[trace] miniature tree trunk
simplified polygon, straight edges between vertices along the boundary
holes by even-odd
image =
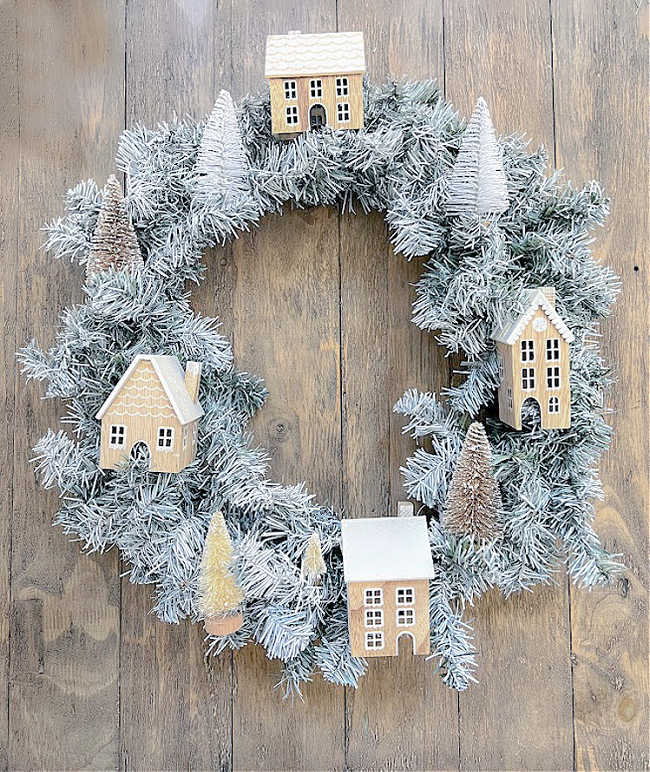
[[[450,175],[446,210],[451,215],[473,214],[483,217],[505,211],[508,207],[508,196],[505,176],[503,170],[502,153],[497,140],[487,104],[483,99],[479,97],[474,111],[465,131],[455,163]]]
[[[315,583],[320,583],[320,577],[326,573],[326,566],[323,558],[320,540],[317,532],[313,532],[304,551],[302,562],[302,572],[309,580]]]
[[[115,176],[111,175],[108,179],[104,191],[104,195],[96,226],[91,241],[91,245],[86,266],[86,272],[88,276],[112,267],[119,270],[129,267],[143,267],[143,259],[134,229],[124,201],[120,184]]]
[[[480,539],[493,539],[501,534],[500,517],[502,503],[498,485],[492,474],[491,449],[483,425],[475,421],[469,428],[454,471],[446,503],[443,524],[446,530],[459,536],[470,536]]]
[[[205,541],[200,569],[198,605],[201,613],[205,619],[205,631],[214,635],[228,635],[238,630],[242,623],[241,605],[243,601],[243,593],[232,572],[233,549],[223,514],[218,510],[212,517]]]

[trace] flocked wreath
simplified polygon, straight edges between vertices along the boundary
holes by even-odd
[[[596,346],[597,326],[615,299],[618,278],[590,255],[590,230],[604,221],[609,205],[597,182],[575,191],[555,173],[546,177],[544,150],[530,154],[520,136],[500,139],[508,202],[506,210],[489,217],[448,207],[450,176],[467,127],[431,81],[364,87],[365,129],[357,132],[322,129],[283,143],[271,137],[269,97],[246,97],[236,115],[228,95],[223,91],[207,124],[187,118],[152,129],[137,127],[121,135],[116,164],[127,177],[126,203],[145,265],[89,269],[84,304],[65,310],[54,348],[42,352],[33,341],[20,354],[26,376],[47,382],[47,397],[65,398],[74,435],[50,430],[36,445],[37,464],[45,487],[58,486],[62,503],[55,522],[95,552],[117,547],[130,566],[131,582],[155,584],[155,613],[165,622],[202,618],[197,602],[199,567],[210,517],[220,509],[233,542],[236,574],[243,594],[244,625],[232,635],[207,638],[210,653],[256,641],[282,663],[281,685],[295,691],[318,670],[330,682],[355,686],[367,663],[350,655],[338,512],[316,504],[302,486],[282,486],[268,480],[266,454],[253,446],[246,427],[267,394],[259,379],[234,369],[231,345],[217,330],[218,322],[192,312],[184,286],[202,280],[204,252],[258,223],[264,214],[292,207],[331,205],[384,212],[394,249],[406,258],[427,256],[417,290],[413,322],[432,333],[449,354],[463,354],[462,380],[439,395],[408,391],[395,406],[419,446],[402,471],[406,492],[426,508],[435,576],[430,584],[431,654],[447,686],[464,690],[473,679],[475,661],[471,630],[463,620],[464,607],[493,585],[507,595],[549,580],[564,561],[574,582],[587,587],[607,582],[619,568],[594,531],[592,500],[602,494],[595,464],[611,439],[602,394],[610,378]],[[199,423],[197,459],[177,474],[151,474],[140,455],[114,471],[99,469],[100,427],[95,415],[136,354],[154,352],[203,363],[200,398],[204,413]],[[518,304],[527,287],[555,286],[558,308],[571,331],[571,429],[542,431],[538,411],[525,406],[522,432],[496,419],[495,398],[499,375],[492,333]],[[440,523],[448,488],[469,425],[477,416],[485,423],[503,503],[503,520],[499,537],[486,540],[452,534]],[[89,180],[68,191],[65,216],[49,225],[47,247],[55,257],[87,263],[104,193]],[[300,564],[315,532],[320,539],[325,572],[320,582],[306,581]]]

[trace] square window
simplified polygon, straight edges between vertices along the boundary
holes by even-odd
[[[559,360],[560,356],[559,339],[546,339],[546,357],[547,361]]]
[[[165,450],[171,450],[173,446],[173,436],[174,432],[173,428],[167,427],[160,427],[158,430],[158,448]]]
[[[398,626],[411,626],[415,624],[415,610],[412,608],[397,609],[397,617],[396,621]]]
[[[364,602],[366,606],[379,606],[383,604],[383,591],[379,588],[371,588],[365,589],[364,596]]]
[[[552,367],[547,367],[546,372],[547,388],[560,388],[560,370],[559,366],[554,366]]]
[[[535,390],[535,372],[534,368],[522,368],[521,374],[522,380],[522,390]]]
[[[349,96],[349,85],[347,77],[337,77],[336,80],[336,95],[340,97],[341,96]]]
[[[511,411],[513,408],[513,393],[512,388],[508,388],[507,391],[507,401],[508,407]]]
[[[126,431],[126,427],[123,425],[111,425],[110,430],[109,445],[115,447],[122,447],[125,445]]]
[[[521,362],[534,361],[534,340],[521,340]]]
[[[383,632],[366,632],[365,642],[367,650],[379,650],[384,648],[384,639]]]
[[[310,82],[310,98],[321,98],[323,94],[322,85],[322,79],[311,79]]]
[[[365,627],[383,627],[383,610],[379,609],[365,609]]]
[[[289,125],[296,125],[298,122],[298,106],[286,106],[286,123]]]
[[[399,605],[406,605],[414,603],[414,587],[400,587],[396,589],[396,603]]]
[[[296,100],[297,96],[297,85],[295,80],[285,80],[283,85],[284,85],[285,100]]]
[[[500,381],[502,382],[504,377],[504,364],[503,359],[501,355],[498,355],[498,373]]]
[[[340,122],[349,122],[350,119],[349,102],[337,103],[337,120]]]
[[[559,413],[559,398],[556,396],[551,396],[548,401],[548,412],[551,414],[555,414]]]

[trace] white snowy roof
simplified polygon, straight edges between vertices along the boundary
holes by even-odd
[[[345,519],[341,521],[344,576],[346,582],[363,581],[383,581],[428,579],[434,577],[434,569],[428,537],[426,517],[384,517],[375,518]]]
[[[285,35],[268,35],[266,45],[265,78],[318,75],[349,74],[364,73],[366,69],[363,32],[348,32],[309,34],[303,34],[299,32],[290,32]]]
[[[524,309],[520,314],[507,322],[503,326],[492,333],[492,340],[511,345],[517,341],[540,306],[547,317],[567,343],[571,343],[575,339],[566,324],[558,314],[553,305],[545,295],[541,288],[526,289],[522,298]]]
[[[179,421],[184,425],[201,417],[204,413],[200,403],[191,400],[185,384],[185,375],[178,360],[175,356],[161,355],[141,355],[135,357],[106,400],[96,415],[96,419],[101,419],[106,413],[129,379],[138,366],[140,362],[150,362]]]

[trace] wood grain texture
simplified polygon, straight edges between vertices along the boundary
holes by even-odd
[[[48,425],[57,429],[65,406],[42,400],[39,385],[25,385],[17,372],[14,424],[14,493],[12,532],[9,713],[10,723],[8,764],[10,768],[104,768],[117,766],[118,748],[119,579],[116,555],[86,557],[62,532],[49,527],[58,502],[55,492],[43,492],[28,461],[32,446]],[[20,343],[34,336],[45,346],[52,342],[61,309],[80,299],[82,275],[76,267],[53,261],[39,250],[44,235],[39,231],[44,222],[61,213],[61,197],[67,188],[88,176],[108,173],[124,110],[124,32],[119,3],[73,2],[63,5],[47,0],[34,0],[3,7],[3,13],[12,13],[19,50],[17,69],[19,144],[16,160],[19,178],[20,219],[16,293],[17,314],[16,337]]]
[[[648,373],[646,344],[648,296],[648,190],[648,123],[647,119],[648,47],[648,8],[646,3],[576,0],[553,5],[557,162],[578,185],[590,178],[600,179],[612,198],[611,215],[596,244],[596,255],[615,269],[622,279],[623,288],[612,317],[603,324],[603,354],[613,364],[618,383],[607,395],[607,404],[615,411],[610,420],[615,430],[614,444],[601,465],[606,500],[598,509],[596,527],[610,550],[620,553],[627,570],[615,587],[590,593],[571,590],[571,624],[572,634],[576,764],[579,769],[648,769]]]
[[[153,603],[151,587],[134,586],[124,579],[122,585],[123,607],[129,610],[122,617],[121,676],[121,766],[134,769],[205,768],[229,769],[232,763],[231,658],[228,654],[211,662],[209,672],[203,665],[202,628],[187,621],[179,625],[165,625],[149,613]],[[139,122],[148,125],[186,112],[199,116],[210,111],[219,89],[228,83],[230,72],[230,3],[216,4],[211,0],[181,3],[170,0],[129,0],[126,19],[127,103],[127,126]],[[207,309],[200,304],[212,287],[209,279],[200,298],[194,300],[195,307],[202,313],[215,312],[211,304]]]
[[[16,333],[16,286],[18,271],[19,237],[19,169],[16,160],[20,157],[19,86],[18,60],[19,52],[15,7],[11,11],[0,15],[0,71],[4,74],[0,81],[0,103],[5,107],[0,113],[0,249],[5,259],[5,271],[0,287],[0,311],[5,330],[0,339],[0,405],[6,420],[0,421],[0,466],[4,471],[4,482],[0,491],[0,542],[2,546],[0,560],[0,695],[0,767],[8,768],[9,707],[8,703],[9,653],[9,623],[11,596],[10,579],[14,461],[14,400]]]
[[[647,395],[647,372],[640,335],[647,305],[647,152],[647,9],[633,0],[524,0],[439,0],[312,0],[298,5],[290,0],[127,0],[25,0],[1,4],[0,239],[7,269],[0,292],[5,325],[2,355],[10,376],[0,386],[9,426],[0,439],[2,470],[14,479],[0,500],[8,513],[0,526],[5,545],[0,561],[0,649],[9,679],[0,720],[0,765],[12,768],[434,769],[647,769]],[[578,182],[591,176],[603,179],[613,197],[613,215],[598,244],[598,253],[621,272],[625,286],[614,317],[603,327],[606,352],[620,378],[610,397],[617,435],[603,466],[607,500],[598,513],[597,528],[630,569],[613,591],[571,592],[570,608],[564,584],[505,601],[494,594],[482,599],[474,611],[482,682],[460,696],[442,686],[433,664],[420,657],[376,658],[356,692],[325,685],[318,676],[306,690],[306,703],[283,702],[274,687],[280,668],[257,646],[204,663],[200,625],[164,626],[151,615],[152,589],[119,582],[117,556],[86,557],[49,523],[58,501],[41,490],[27,462],[32,444],[50,426],[57,428],[63,407],[40,401],[41,389],[14,375],[13,348],[32,336],[51,342],[60,310],[80,298],[81,270],[53,262],[38,251],[42,222],[61,213],[60,198],[67,187],[90,175],[102,184],[113,169],[115,145],[123,122],[151,124],[188,111],[197,116],[208,113],[220,88],[230,89],[234,98],[263,89],[265,35],[295,29],[323,31],[363,29],[370,78],[434,76],[466,117],[480,94],[486,98],[498,133],[521,130],[551,149],[557,133],[557,159]],[[392,514],[402,494],[399,466],[414,449],[391,405],[409,386],[437,391],[448,382],[449,366],[431,340],[408,321],[421,264],[393,255],[381,215],[344,215],[325,209],[268,217],[257,231],[205,256],[208,276],[191,300],[200,312],[219,316],[234,343],[236,366],[265,376],[272,396],[254,421],[258,441],[270,447],[272,477],[289,483],[304,480],[320,500],[346,505],[349,515]]]
[[[471,769],[568,769],[573,763],[571,724],[571,676],[569,656],[568,601],[565,583],[551,588],[536,588],[532,596],[506,600],[495,593],[484,597],[476,607],[474,624],[479,655],[479,683],[459,696],[461,768]],[[446,73],[447,97],[467,116],[479,96],[485,96],[498,135],[525,130],[535,148],[541,142],[548,148],[553,148],[553,116],[549,6],[545,0],[503,0],[493,3],[476,3],[471,0],[451,0],[446,3]]]

